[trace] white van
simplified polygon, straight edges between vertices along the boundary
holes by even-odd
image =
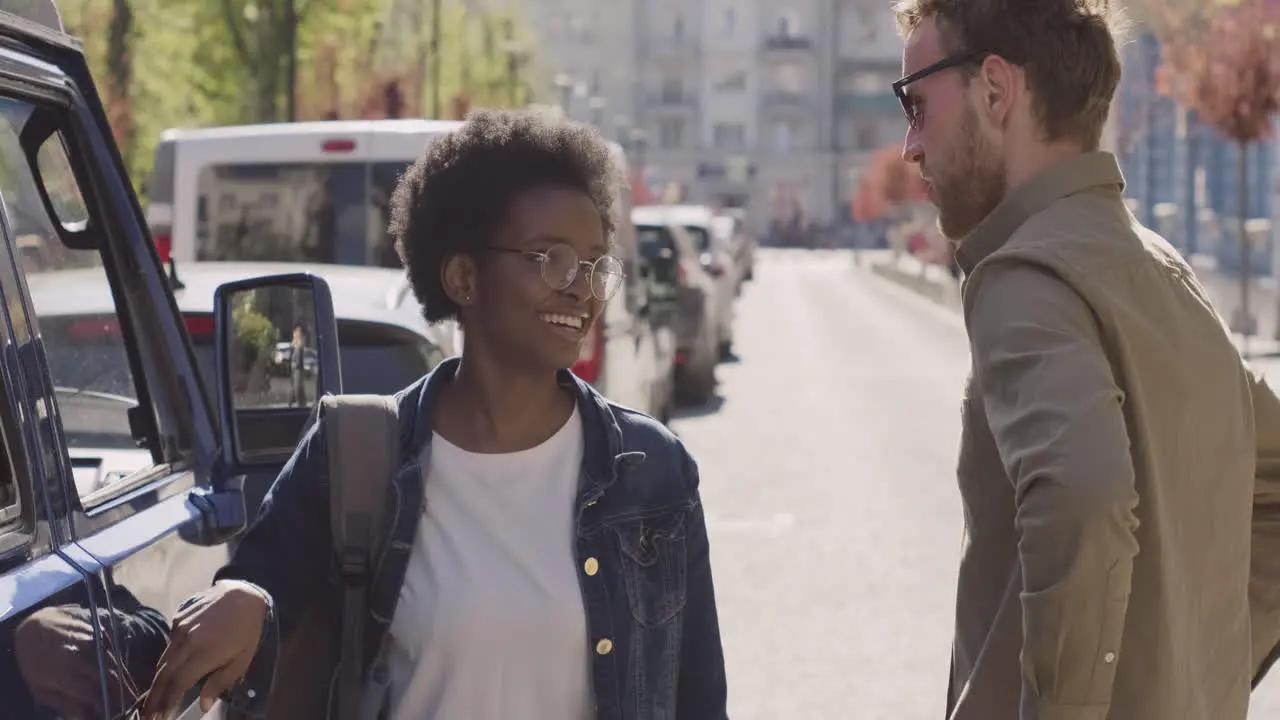
[[[283,123],[166,130],[157,145],[153,170],[146,187],[148,224],[162,261],[227,261],[311,262],[401,267],[387,234],[389,197],[402,172],[419,157],[431,139],[459,128],[462,121],[383,120]]]

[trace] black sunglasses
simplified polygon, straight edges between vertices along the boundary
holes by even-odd
[[[916,98],[906,92],[906,87],[933,74],[949,69],[981,60],[992,53],[985,51],[965,51],[945,57],[941,60],[896,81],[892,85],[893,92],[898,99],[911,126],[918,127],[920,120],[919,110]]]

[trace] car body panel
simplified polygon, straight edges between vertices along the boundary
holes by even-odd
[[[635,224],[659,225],[664,224],[681,226],[694,235],[698,245],[700,263],[711,278],[714,291],[709,297],[710,317],[715,325],[718,343],[726,348],[732,344],[738,281],[738,271],[732,248],[732,237],[726,233],[723,223],[716,221],[717,215],[710,207],[696,205],[653,205],[636,207],[631,214]]]

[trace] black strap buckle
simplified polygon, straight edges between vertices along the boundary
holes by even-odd
[[[344,583],[351,585],[364,584],[368,578],[370,564],[367,552],[356,549],[345,549],[339,557],[339,574]]]

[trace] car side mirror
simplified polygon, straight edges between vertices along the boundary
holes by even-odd
[[[215,292],[215,337],[219,406],[223,431],[224,459],[230,467],[281,463],[291,456],[304,431],[313,420],[320,396],[342,393],[341,372],[336,322],[330,290],[323,278],[305,273],[259,277],[220,285]]]

